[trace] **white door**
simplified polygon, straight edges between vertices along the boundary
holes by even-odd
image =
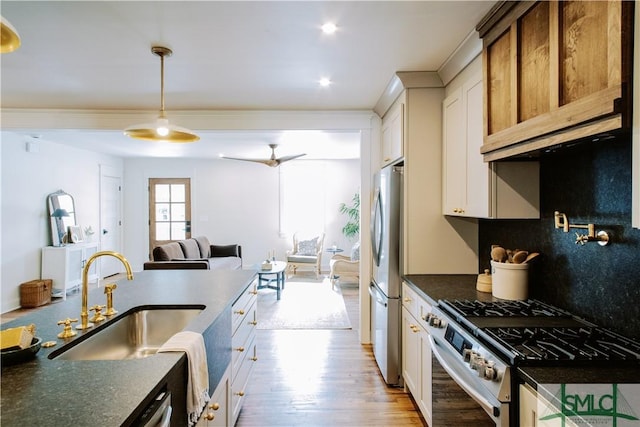
[[[121,172],[105,165],[101,166],[100,189],[100,214],[101,216],[100,221],[101,225],[100,230],[95,231],[99,234],[101,251],[107,250],[121,252],[121,230],[122,226],[121,215]],[[101,277],[107,277],[123,271],[122,265],[115,257],[101,257]]]

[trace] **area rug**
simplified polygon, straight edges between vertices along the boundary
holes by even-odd
[[[322,282],[305,280],[298,280],[294,277],[286,281],[285,289],[281,291],[281,300],[276,300],[276,291],[267,288],[259,290],[257,306],[258,329],[268,330],[281,329],[352,329],[347,313],[343,297],[339,289],[332,290],[330,282],[326,280]]]

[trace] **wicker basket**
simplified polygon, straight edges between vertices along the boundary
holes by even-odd
[[[20,303],[22,308],[32,308],[51,303],[52,287],[52,279],[41,279],[39,280],[34,280],[20,284]]]

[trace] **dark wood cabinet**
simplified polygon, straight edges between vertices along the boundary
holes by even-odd
[[[559,144],[620,129],[629,126],[631,92],[634,2],[617,0],[603,1],[553,1],[500,2],[477,27],[483,40],[483,78],[485,85],[484,143],[481,149],[486,162],[520,155]]]

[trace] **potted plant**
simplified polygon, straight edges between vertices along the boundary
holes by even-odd
[[[352,199],[351,205],[346,205],[345,203],[341,203],[339,207],[340,213],[347,215],[347,222],[342,229],[343,235],[350,240],[354,238],[358,239],[351,250],[351,259],[355,260],[359,259],[359,231],[360,221],[360,197],[359,193],[355,193]]]
[[[349,206],[344,203],[341,203],[339,209],[341,213],[347,215],[348,219],[346,224],[342,229],[343,234],[346,238],[351,239],[359,235],[359,229],[360,197],[359,193],[355,193],[352,199],[352,204]]]

